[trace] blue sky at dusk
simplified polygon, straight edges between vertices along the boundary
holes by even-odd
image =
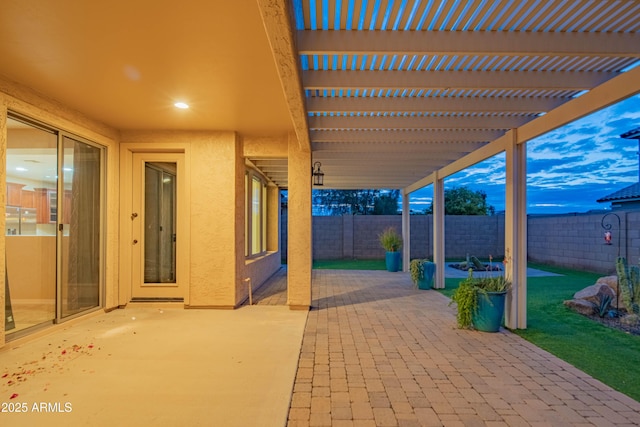
[[[640,94],[630,98],[527,142],[527,201],[529,214],[547,214],[579,212],[609,208],[609,203],[597,203],[596,200],[638,181],[638,139],[622,139],[619,135],[640,126]],[[455,174],[445,179],[445,189],[463,186],[487,192],[488,203],[494,206],[498,212],[504,210],[505,196],[505,155],[502,153]],[[410,205],[412,211],[421,211],[430,206],[432,198],[432,185],[411,194]]]

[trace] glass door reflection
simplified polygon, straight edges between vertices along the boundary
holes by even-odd
[[[57,147],[58,136],[55,131],[37,127],[29,123],[7,118],[6,180],[6,200],[5,249],[6,263],[5,286],[5,327],[8,335],[39,325],[54,322],[56,315],[56,223],[50,220],[50,198],[57,193]]]
[[[61,317],[66,317],[99,305],[101,248],[100,239],[101,150],[94,146],[63,136],[64,154],[62,171],[61,210],[62,216],[59,220],[62,226],[61,247]]]
[[[176,163],[162,162],[147,162],[145,166],[144,231],[144,283],[176,283]]]

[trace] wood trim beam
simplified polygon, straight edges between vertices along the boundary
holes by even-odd
[[[355,117],[343,116],[317,116],[308,118],[310,130],[335,129],[463,129],[509,129],[520,126],[537,117],[533,115],[496,116],[486,115],[476,116],[376,116],[359,116]]]
[[[488,142],[497,138],[503,135],[505,131],[499,130],[455,130],[451,129],[443,130],[438,129],[434,130],[388,130],[318,130],[310,131],[310,138],[313,143],[320,142],[385,142],[389,143],[422,142]]]
[[[323,169],[329,170],[330,168],[349,167],[351,172],[361,169],[356,166],[353,166],[355,162],[361,161],[369,163],[374,162],[378,164],[388,159],[388,154],[381,153],[376,156],[361,156],[357,153],[345,153],[339,158],[321,156],[314,156],[314,160],[323,163]],[[460,157],[459,153],[453,160],[451,155],[447,156],[440,156],[438,158],[430,153],[418,154],[414,154],[408,153],[395,159],[403,164],[403,170],[415,167],[421,167],[426,170],[438,167],[442,167]],[[330,166],[324,167],[325,162],[330,163]],[[370,165],[363,168],[366,169],[371,169]],[[395,171],[399,168],[394,167]],[[402,174],[399,170],[397,173]]]
[[[518,129],[518,143],[522,143],[569,123],[640,92],[640,67],[636,67],[599,86],[579,97],[572,100],[552,111],[524,125]]]
[[[307,112],[312,113],[318,113],[385,112],[437,112],[448,113],[452,112],[485,113],[539,113],[551,110],[568,101],[571,98],[513,97],[449,97],[445,98],[425,97],[354,97],[350,98],[324,97],[312,97],[307,99]]]
[[[383,153],[387,158],[390,153],[399,154],[403,152],[414,153],[418,153],[427,151],[432,152],[434,156],[438,156],[438,153],[466,153],[471,152],[485,145],[485,142],[470,141],[450,143],[440,142],[408,143],[397,143],[393,144],[365,141],[346,144],[331,142],[314,142],[313,145],[314,158],[318,156],[328,157],[328,153],[338,153],[335,157],[341,157],[346,153],[353,152],[360,156],[376,155],[376,153]]]
[[[307,114],[305,110],[304,95],[301,84],[300,72],[298,66],[298,56],[294,40],[294,34],[290,17],[289,1],[283,0],[258,0],[258,6],[269,42],[276,67],[292,120],[295,133],[302,151],[310,151],[310,142],[308,136]]]
[[[490,143],[483,146],[461,158],[447,165],[438,171],[438,176],[443,179],[450,175],[462,170],[486,159],[504,151],[506,141],[511,138],[511,131],[508,131],[505,135]],[[415,191],[425,186],[433,183],[433,177],[428,176],[408,186],[404,189],[409,192]]]
[[[297,32],[299,55],[373,54],[382,55],[461,55],[514,56],[587,56],[610,57],[640,57],[640,33],[536,32],[474,31],[325,31],[301,30]]]
[[[547,90],[567,90],[578,91],[590,89],[618,75],[614,72],[592,71],[456,71],[409,71],[393,70],[377,71],[309,70],[302,73],[304,89],[310,90],[339,89],[347,90],[361,89],[384,90],[447,90],[452,89],[475,90],[520,90],[524,89]]]

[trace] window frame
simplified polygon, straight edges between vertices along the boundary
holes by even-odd
[[[245,198],[246,202],[245,217],[245,257],[250,258],[259,257],[267,252],[267,200],[268,196],[267,187],[267,181],[265,177],[255,169],[247,169],[245,173]],[[255,184],[259,184],[259,188],[254,187]],[[255,197],[257,197],[257,208],[255,205],[256,202]]]

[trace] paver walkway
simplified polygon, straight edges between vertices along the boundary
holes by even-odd
[[[308,315],[288,419],[288,426],[577,426],[640,425],[640,404],[508,331],[488,333],[455,329],[455,308],[448,306],[449,299],[435,291],[414,290],[408,274],[375,271],[313,270],[313,308]],[[283,295],[286,276],[284,269],[274,279],[274,295]],[[257,293],[257,303],[265,302],[270,293],[267,286]]]

